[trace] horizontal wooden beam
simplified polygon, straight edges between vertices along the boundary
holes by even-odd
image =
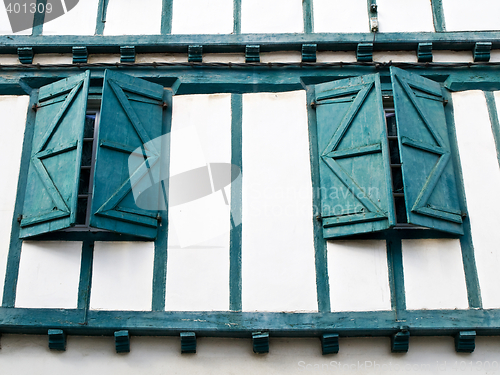
[[[346,33],[282,34],[237,34],[215,35],[139,35],[117,36],[34,36],[14,35],[0,36],[0,54],[17,54],[17,48],[32,47],[35,53],[70,53],[73,46],[87,46],[89,53],[119,53],[121,46],[134,45],[137,53],[165,52],[176,53],[186,53],[188,45],[202,45],[204,53],[227,52],[238,52],[245,53],[245,45],[260,45],[261,52],[292,50],[301,51],[303,44],[317,44],[317,51],[331,50],[336,51],[356,50],[358,43],[373,43],[373,51],[386,50],[416,50],[419,43],[433,43],[433,50],[472,50],[477,42],[491,42],[493,49],[500,48],[500,32],[492,31],[480,32],[457,32],[435,33],[431,32],[423,33],[418,32],[410,33]]]

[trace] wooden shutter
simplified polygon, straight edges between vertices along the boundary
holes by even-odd
[[[322,220],[324,238],[331,238],[383,230],[395,225],[395,219],[390,182],[390,169],[386,131],[379,75],[374,74],[315,85],[315,102],[318,139],[321,205],[320,212]]]
[[[88,71],[82,74],[65,79],[40,88],[33,136],[32,149],[22,215],[20,237],[24,238],[69,227],[75,224],[79,176],[82,150],[83,137],[90,72]]]
[[[408,223],[453,233],[463,234],[461,212],[449,141],[441,86],[438,83],[414,74],[409,73],[397,68],[391,67],[391,72],[402,169],[407,217]]]
[[[160,160],[160,151],[152,140],[162,135],[163,86],[130,76],[107,70],[105,74],[102,98],[98,139],[98,147],[94,175],[92,210],[90,225],[94,227],[152,239],[156,238],[158,222],[157,218],[158,210],[148,210],[137,207],[131,187],[142,180],[151,178],[151,170]],[[129,156],[139,148],[143,153],[144,161],[133,171],[129,171]]]

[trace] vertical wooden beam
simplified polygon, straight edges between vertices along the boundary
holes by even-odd
[[[243,0],[233,0],[233,33],[236,34],[241,34],[241,1]]]
[[[172,24],[173,4],[173,0],[162,0],[162,5],[161,26],[161,33],[162,35],[171,34]]]
[[[323,236],[323,231],[322,222],[316,218],[320,215],[321,199],[320,193],[319,160],[319,155],[317,139],[317,134],[316,111],[311,107],[310,103],[314,102],[315,96],[314,86],[308,86],[306,89],[308,108],[309,147],[310,152],[311,174],[311,180],[313,188],[313,217],[315,260],[316,282],[318,309],[319,312],[330,312],[331,308],[330,301],[330,294],[328,270],[327,257],[327,244]]]
[[[78,293],[77,308],[85,310],[85,318],[83,323],[85,323],[87,319],[87,313],[89,309],[90,305],[91,282],[92,280],[93,258],[94,250],[94,241],[83,241],[82,248],[81,260],[80,277]]]
[[[378,18],[378,7],[376,3],[376,0],[367,0],[367,4],[368,10],[367,8],[369,20],[369,28],[371,32],[378,32],[379,27]]]
[[[45,16],[45,12],[47,0],[37,0],[36,3],[36,10],[37,10],[34,14],[33,23],[32,36],[37,36],[42,35]],[[38,13],[38,9],[40,9],[41,7],[44,11],[42,13]]]
[[[109,0],[99,0],[98,7],[98,9],[96,21],[96,27],[95,34],[98,35],[103,35],[106,20],[107,10]]]
[[[235,179],[231,185],[231,221],[230,244],[230,298],[229,309],[235,311],[242,311],[242,272],[241,259],[242,237],[242,181],[243,177],[242,158],[242,94],[231,94],[231,164],[240,168],[240,178]]]
[[[496,147],[497,154],[497,158],[500,166],[500,124],[494,93],[490,91],[485,91],[484,93],[486,100],[487,106],[493,134]]]
[[[397,319],[400,319],[406,308],[403,262],[402,255],[402,239],[394,237],[386,240],[387,252],[387,257],[391,298],[391,305],[396,314]]]
[[[433,15],[433,19],[434,27],[436,32],[445,32],[446,30],[444,13],[443,8],[442,0],[431,0],[432,11]]]
[[[314,32],[314,28],[313,7],[312,0],[302,0],[303,10],[304,33],[309,34]]]

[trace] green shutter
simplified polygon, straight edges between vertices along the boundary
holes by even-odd
[[[20,239],[69,227],[75,223],[83,137],[90,73],[88,71],[82,74],[65,79],[40,88],[35,122],[31,156],[21,221]]]
[[[113,231],[152,239],[156,237],[158,223],[157,218],[158,210],[148,210],[138,207],[134,200],[131,179],[134,186],[151,178],[151,169],[159,163],[160,151],[153,140],[162,135],[163,93],[163,86],[113,71],[107,70],[105,73],[99,126],[98,145],[94,175],[92,209],[90,226]],[[129,171],[129,157],[136,149],[141,149],[144,161],[133,171]]]
[[[395,219],[390,182],[390,169],[385,121],[383,109],[379,74],[374,74],[315,85],[315,102],[318,139],[321,205],[320,211],[325,239],[349,235],[383,230],[395,225]]]
[[[441,86],[438,83],[414,74],[409,73],[397,68],[391,67],[391,72],[402,168],[405,199],[408,223],[453,233],[463,234],[461,212],[449,141]]]

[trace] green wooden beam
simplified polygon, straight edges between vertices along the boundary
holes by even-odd
[[[236,34],[241,34],[241,0],[233,0],[233,33]]]
[[[404,282],[403,260],[402,255],[402,242],[401,238],[396,237],[386,240],[389,281],[391,296],[391,303],[392,309],[396,312],[398,319],[404,319],[404,313],[406,309],[406,304]]]
[[[103,35],[104,30],[105,26],[107,11],[109,0],[99,0],[98,7],[96,22],[96,26],[95,33],[97,35]]]
[[[485,91],[484,93],[487,105],[489,115],[493,134],[495,142],[497,154],[497,158],[500,166],[500,123],[494,93],[490,91]]]
[[[171,34],[172,26],[173,0],[162,0],[162,5],[161,26],[161,33],[162,35],[166,35]]]
[[[446,30],[445,20],[443,7],[442,0],[431,0],[432,9],[433,17],[434,28],[436,32],[445,32]]]
[[[314,24],[313,9],[313,5],[312,0],[302,0],[303,11],[303,15],[304,33],[309,34],[314,32]]]
[[[32,34],[34,36],[38,36],[42,35],[45,16],[45,12],[47,1],[48,0],[36,0],[36,10],[40,9],[39,7],[43,8],[43,13],[38,13],[38,11],[34,13],[33,23]]]

